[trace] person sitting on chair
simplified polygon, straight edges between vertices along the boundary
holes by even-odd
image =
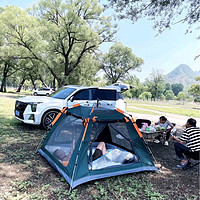
[[[181,160],[181,164],[177,165],[178,168],[183,168],[187,165],[189,164],[188,161],[188,159],[185,159],[184,155],[187,157],[192,158],[196,160],[199,160],[200,158],[200,128],[197,128],[196,125],[196,120],[192,118],[189,118],[185,126],[186,126],[186,128],[183,133],[179,139],[174,136],[172,136],[172,139],[176,141],[176,143],[174,143],[174,146],[177,157]],[[186,142],[186,146],[182,144],[185,142]]]
[[[162,116],[158,119],[160,120],[156,123],[154,124],[157,125],[158,125],[164,128],[165,128],[166,132],[166,138],[164,144],[166,146],[170,145],[169,144],[168,141],[170,137],[170,133],[171,131],[174,127],[174,126],[170,121],[169,122],[165,116]],[[156,143],[160,143],[161,135],[159,135],[156,137],[155,138],[154,142]],[[171,128],[168,128],[169,127]]]

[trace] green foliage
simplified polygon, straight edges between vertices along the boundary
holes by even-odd
[[[173,92],[175,96],[177,96],[179,92],[183,91],[184,86],[182,86],[184,85],[180,83],[176,83],[171,85],[172,89]]]
[[[168,83],[166,83],[165,87],[165,91],[170,90],[171,90],[171,85]]]
[[[117,16],[121,19],[126,18],[130,19],[134,22],[138,20],[139,18],[146,17],[154,22],[154,28],[158,29],[159,33],[166,29],[170,28],[173,25],[179,22],[186,23],[190,26],[194,25],[199,23],[200,19],[199,13],[200,11],[200,5],[199,1],[193,0],[187,1],[189,0],[175,0],[177,1],[169,0],[162,1],[156,0],[151,1],[141,0],[138,4],[138,0],[126,1],[128,0],[122,0],[118,1],[114,0],[108,0],[109,4],[108,3],[108,7],[112,6],[115,10],[117,14]],[[181,20],[177,22],[177,18],[180,18]]]
[[[140,82],[139,78],[138,78],[135,76],[130,76],[129,78],[128,76],[125,82],[128,83],[128,84],[133,86],[133,88],[129,90],[124,93],[123,92],[124,97],[133,98],[139,98],[139,97],[146,89],[146,87],[141,83]]]
[[[165,92],[165,96],[166,100],[173,100],[174,98],[174,94],[172,90],[166,90]]]
[[[196,81],[200,81],[200,76],[198,76],[196,77],[195,78]]]
[[[196,97],[194,100],[194,102],[200,102],[200,97]]]
[[[101,67],[105,73],[105,77],[109,83],[115,83],[119,80],[123,81],[128,77],[126,77],[129,71],[135,69],[139,68],[139,67],[143,62],[143,60],[141,58],[137,57],[133,54],[131,49],[125,46],[124,46],[120,43],[115,43],[109,50],[109,52],[103,55]]]
[[[179,92],[177,96],[178,101],[179,100],[182,100],[183,102],[184,105],[184,100],[186,99],[187,95],[183,92]]]
[[[144,92],[138,97],[141,99],[145,100],[149,100],[152,96],[153,95],[149,92]]]
[[[36,87],[35,82],[36,80],[40,80],[44,85],[51,86],[56,79],[58,87],[60,87],[65,84],[91,84],[95,81],[94,77],[99,68],[95,54],[98,49],[100,44],[111,41],[116,30],[116,26],[111,24],[111,17],[106,17],[102,15],[103,9],[97,2],[96,0],[76,0],[63,2],[59,0],[52,1],[48,0],[41,0],[37,5],[27,11],[18,8],[14,6],[7,6],[0,14],[0,24],[2,28],[0,31],[0,58],[11,59],[17,67],[18,73],[13,74],[13,78],[20,77],[19,84],[23,80],[30,80],[34,88]],[[0,64],[0,72],[3,65]]]
[[[125,199],[129,200],[134,199],[140,199],[141,197],[144,199],[155,199],[159,200],[164,199],[164,195],[161,194],[153,189],[153,185],[145,178],[145,174],[138,176],[138,179],[134,179],[134,177],[126,176],[120,177],[114,177],[111,179],[103,180],[96,182],[95,183],[95,194],[92,195],[92,198],[97,200],[104,199],[113,199],[113,197],[117,199],[119,198],[116,197],[120,197],[119,199]],[[105,188],[104,185],[108,185]],[[123,184],[126,187],[122,187]]]
[[[152,99],[161,98],[161,96],[163,93],[165,89],[165,84],[164,77],[161,71],[154,69],[153,70],[150,75],[146,80],[145,84],[147,85],[148,89],[148,90],[152,95]]]
[[[188,90],[188,93],[192,94],[194,96],[200,96],[200,84],[196,83],[198,84],[192,84]]]

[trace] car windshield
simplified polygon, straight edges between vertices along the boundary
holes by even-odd
[[[53,98],[61,99],[65,99],[72,93],[77,89],[73,88],[63,87],[65,88],[61,88],[59,89],[55,92],[50,95],[49,96]]]

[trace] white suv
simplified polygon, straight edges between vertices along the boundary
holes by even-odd
[[[125,111],[126,107],[126,103],[124,101],[120,92],[115,89],[109,88],[88,87],[84,86],[77,86],[69,85],[61,88],[47,97],[29,96],[18,99],[15,104],[15,118],[25,123],[29,124],[38,125],[42,125],[46,130],[48,127],[59,112],[65,107],[69,107],[75,104],[80,103],[85,106],[99,106],[96,104],[100,104],[104,107],[111,108],[118,108],[121,110]]]
[[[54,92],[55,91],[51,88],[40,88],[38,89],[33,91],[33,95],[35,96],[39,95],[44,96],[48,96]]]

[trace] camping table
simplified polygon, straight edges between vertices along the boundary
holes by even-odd
[[[143,136],[146,141],[149,140],[147,141],[155,140],[155,137],[159,135],[161,135],[161,138],[164,138],[165,136],[165,130],[161,130],[157,131],[153,131],[155,132],[147,131],[141,131],[141,132]]]

